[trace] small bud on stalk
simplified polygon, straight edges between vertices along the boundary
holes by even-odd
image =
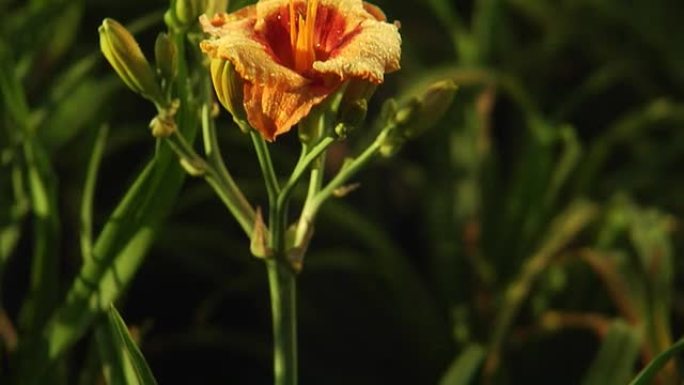
[[[171,40],[168,34],[164,33],[159,33],[155,42],[155,60],[158,71],[162,78],[170,82],[176,77],[178,65],[178,55],[176,47]]]
[[[227,0],[172,0],[170,9],[166,13],[164,17],[167,24],[178,29],[185,29],[189,28],[197,22],[199,17],[204,14],[211,16],[217,13],[226,11],[229,1]]]
[[[381,118],[390,128],[383,133],[383,142],[379,152],[384,156],[391,156],[402,146],[405,141],[419,136],[439,121],[452,103],[457,87],[453,80],[448,79],[434,82],[421,91],[406,99],[399,104],[392,100],[388,100],[383,107]]]
[[[368,109],[368,101],[372,96],[377,86],[370,82],[363,80],[352,80],[345,89],[339,108],[338,121],[342,123],[344,128],[344,132],[337,132],[343,138],[349,131],[361,126],[365,120]]]
[[[163,99],[160,87],[158,83],[154,72],[135,39],[125,27],[113,19],[106,18],[98,30],[100,38],[100,48],[105,57],[128,87],[135,92],[139,93],[156,104],[163,104]]]

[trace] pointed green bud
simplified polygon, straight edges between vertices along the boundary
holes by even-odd
[[[222,106],[228,110],[239,127],[243,131],[249,127],[243,102],[243,81],[234,69],[234,67],[231,62],[223,59],[212,59],[210,65],[210,71],[212,80],[217,97]]]
[[[348,130],[354,129],[362,125],[366,118],[368,107],[368,101],[375,92],[377,85],[364,80],[351,80],[347,86],[339,107],[338,117],[338,121],[344,123]]]
[[[205,13],[206,15],[210,17],[217,13],[224,12],[226,12],[228,8],[229,4],[229,0],[209,0],[207,6]]]
[[[449,79],[434,82],[401,104],[395,116],[395,121],[397,125],[402,127],[402,131],[407,138],[414,138],[420,135],[439,121],[452,103],[457,87],[453,80]]]
[[[120,77],[129,88],[157,104],[163,104],[163,99],[160,87],[153,70],[140,48],[137,42],[127,29],[119,23],[112,19],[106,18],[98,30],[100,38],[100,48],[105,57],[115,70]]]
[[[335,129],[336,133],[339,137],[344,138],[353,130],[361,126],[365,120],[368,109],[368,103],[366,99],[359,99],[345,105],[343,110],[340,111],[338,118],[340,122]]]
[[[178,65],[178,53],[175,45],[171,40],[168,34],[164,33],[159,33],[155,42],[155,58],[157,69],[162,78],[168,81],[172,81],[176,77]]]
[[[208,7],[209,0],[176,0],[173,5],[176,20],[178,20],[183,26],[189,26],[197,22],[200,15],[204,14]]]
[[[400,104],[391,99],[386,102],[380,116],[380,121],[386,127],[382,134],[380,152],[384,156],[390,156],[396,153],[408,139],[412,139],[420,135],[439,121],[452,103],[457,87],[452,79],[434,82],[407,97]]]

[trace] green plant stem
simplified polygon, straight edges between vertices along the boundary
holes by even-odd
[[[312,191],[315,186],[311,187],[299,221],[297,227],[295,244],[299,244],[307,237],[315,217],[322,204],[373,158],[378,152],[382,144],[385,137],[383,131],[370,146],[367,147],[359,156],[345,164],[335,177],[323,188],[316,191]],[[314,177],[312,169],[312,182]]]
[[[325,137],[315,146],[309,151],[303,150],[303,153],[294,170],[287,182],[283,187],[279,195],[278,200],[280,202],[289,199],[292,190],[300,180],[304,173],[323,153],[336,139],[332,137]]]
[[[231,211],[247,235],[251,237],[255,217],[255,213],[253,208],[235,182],[228,170],[225,164],[219,148],[214,122],[210,115],[210,105],[204,104],[202,111],[202,121],[203,137],[205,149],[208,159],[207,161],[212,171],[207,174],[207,180],[217,192],[222,191],[221,198]]]
[[[176,132],[167,138],[169,145],[185,165],[194,169],[198,174],[203,175],[206,180],[236,219],[249,238],[252,234],[256,213],[230,175],[225,167],[218,167],[212,162],[208,162],[196,153],[192,147],[184,138],[180,133]]]
[[[276,250],[276,252],[283,250],[285,245],[284,230],[284,223],[282,221],[280,212],[283,208],[279,208],[277,202],[280,189],[277,177],[275,173],[269,151],[265,141],[261,135],[256,131],[252,129],[249,131],[258,159],[261,170],[263,175],[268,197],[269,205],[269,231],[270,236],[269,243],[272,249]]]
[[[274,385],[294,385],[298,384],[297,349],[296,308],[296,273],[283,258],[268,259],[266,263],[268,274],[271,302],[273,331],[274,361]]]
[[[256,151],[259,163],[263,173],[266,186],[269,198],[269,202],[275,202],[280,190],[277,178],[273,166],[268,148],[265,141],[258,132],[254,130],[250,130],[250,135]]]

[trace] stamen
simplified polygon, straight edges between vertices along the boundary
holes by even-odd
[[[294,6],[294,0],[289,0],[289,4],[290,36],[291,47],[294,49],[296,42],[297,33],[296,28],[296,22],[295,18],[296,18]]]
[[[294,62],[294,69],[299,72],[304,72],[310,69],[315,59],[315,29],[318,4],[318,0],[307,0],[305,17],[295,14],[294,0],[290,0],[289,5],[290,27],[290,39]]]

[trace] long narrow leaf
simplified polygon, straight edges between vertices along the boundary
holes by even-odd
[[[588,371],[582,383],[584,385],[621,385],[626,383],[632,373],[634,363],[638,357],[641,339],[639,333],[623,321],[619,320],[612,324],[606,336],[596,357]]]
[[[677,354],[684,352],[684,339],[681,339],[669,348],[658,355],[632,380],[629,385],[647,385],[651,384],[660,369],[672,358]]]
[[[465,348],[461,354],[455,359],[440,381],[438,385],[467,385],[473,383],[473,380],[485,357],[486,350],[481,345],[475,344],[471,344]]]
[[[105,147],[108,130],[107,126],[102,126],[99,130],[93,146],[93,150],[88,164],[82,199],[81,210],[81,227],[80,231],[81,237],[81,250],[83,259],[87,260],[92,258],[92,230],[93,204],[99,166],[101,162]]]
[[[107,318],[97,325],[96,334],[103,365],[105,377],[110,385],[156,385],[157,383],[144,357],[130,334],[126,325],[116,309],[112,304],[107,314]]]

